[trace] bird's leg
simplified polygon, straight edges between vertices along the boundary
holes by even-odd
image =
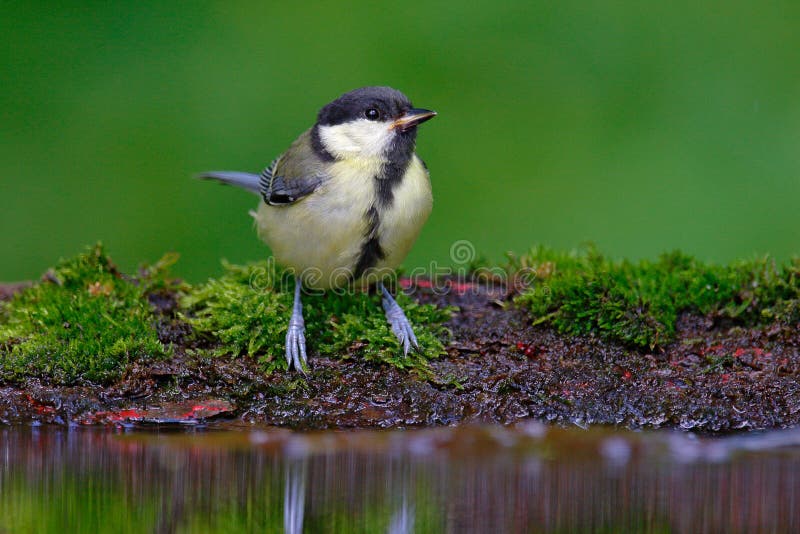
[[[401,308],[382,283],[378,283],[382,294],[382,305],[384,309],[387,321],[390,323],[391,329],[403,347],[404,355],[407,355],[408,351],[412,346],[419,351],[418,342],[409,321]]]
[[[307,362],[304,319],[302,313],[301,292],[302,282],[297,278],[295,285],[294,300],[292,312],[286,336],[285,348],[286,350],[286,358],[290,369],[293,367],[305,374],[304,366]]]

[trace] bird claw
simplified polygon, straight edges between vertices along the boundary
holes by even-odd
[[[294,368],[304,374],[306,374],[307,359],[304,321],[302,313],[301,292],[301,286],[299,280],[295,287],[294,302],[292,312],[287,331],[285,345],[286,357],[289,369]]]
[[[387,290],[381,284],[382,296],[382,304],[385,312],[386,318],[390,325],[392,331],[395,335],[403,348],[403,353],[406,357],[408,352],[412,347],[419,352],[420,348],[412,327],[402,309]]]
[[[286,357],[289,369],[294,368],[305,374],[305,368],[307,364],[306,343],[304,334],[305,330],[302,322],[298,324],[293,320],[291,320],[287,331],[285,344],[286,352]]]

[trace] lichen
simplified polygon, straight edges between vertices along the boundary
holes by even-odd
[[[56,384],[71,384],[79,382],[108,383],[119,376],[131,361],[166,357],[170,350],[159,341],[154,325],[155,317],[147,298],[148,290],[165,285],[163,273],[174,258],[169,255],[152,269],[142,271],[139,279],[122,276],[99,244],[74,258],[63,260],[46,274],[40,282],[14,296],[10,301],[0,304],[0,380],[20,381],[30,377],[42,378]]]
[[[517,300],[532,312],[535,322],[552,324],[559,332],[577,335],[592,333],[636,347],[651,348],[668,343],[674,339],[676,321],[680,313],[691,312],[717,319],[725,318],[744,324],[752,324],[765,321],[790,324],[800,321],[800,258],[781,266],[768,257],[722,265],[706,263],[679,252],[663,254],[655,261],[612,261],[591,247],[569,253],[559,252],[543,247],[535,247],[525,255],[512,259],[509,269],[515,276],[527,278],[528,286]]]
[[[257,358],[263,370],[269,372],[287,368],[284,352],[284,340],[292,306],[294,281],[290,274],[267,261],[240,266],[224,264],[225,272],[219,279],[213,279],[190,290],[181,300],[184,316],[198,337],[214,344],[213,355],[249,356]],[[341,359],[356,357],[414,371],[428,376],[428,360],[444,353],[442,339],[448,334],[441,324],[450,317],[451,310],[416,303],[404,294],[398,293],[397,299],[415,329],[421,348],[419,352],[411,351],[406,357],[385,319],[378,295],[359,291],[304,295],[303,300],[307,345],[310,356],[316,352]]]

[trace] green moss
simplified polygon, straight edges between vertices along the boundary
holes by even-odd
[[[242,266],[224,264],[225,272],[221,278],[213,279],[189,291],[181,301],[185,316],[198,335],[217,344],[213,354],[249,355],[256,358],[266,372],[288,367],[284,355],[284,340],[292,306],[294,281],[287,273],[266,262]],[[427,360],[445,353],[441,339],[446,333],[441,324],[449,318],[451,310],[418,304],[403,294],[398,295],[397,300],[414,326],[422,351],[403,356],[401,347],[386,322],[378,296],[359,292],[336,293],[330,292],[320,295],[304,295],[303,300],[307,345],[310,353],[317,351],[340,358],[358,357],[428,374]]]
[[[44,378],[56,383],[67,384],[84,381],[106,383],[120,376],[126,365],[134,360],[164,357],[168,351],[159,341],[154,326],[154,314],[146,296],[149,290],[163,284],[162,270],[175,259],[168,257],[153,269],[144,272],[138,281],[122,276],[99,244],[77,257],[62,261],[46,275],[43,281],[20,293],[6,303],[0,303],[0,379],[16,382],[30,376]]]
[[[611,261],[592,248],[565,254],[538,246],[524,256],[514,259],[510,268],[516,276],[526,278],[528,289],[517,299],[532,312],[537,323],[544,322],[552,324],[562,333],[577,334],[597,333],[603,337],[639,347],[653,347],[667,343],[674,338],[676,319],[681,312],[691,312],[716,317],[725,317],[744,323],[768,321],[790,324],[800,321],[800,259],[780,267],[770,257],[738,262],[724,266],[705,263],[678,252],[661,255],[657,261]]]
[[[118,377],[133,360],[165,357],[170,351],[159,342],[155,326],[156,316],[147,296],[181,293],[180,315],[192,325],[195,336],[207,342],[199,351],[214,356],[227,355],[256,357],[265,372],[286,368],[284,340],[292,303],[293,278],[267,262],[242,266],[226,265],[223,276],[192,288],[168,282],[163,273],[176,258],[169,256],[134,279],[120,274],[98,244],[83,255],[63,261],[40,282],[0,306],[0,380],[15,381],[40,376],[55,383],[108,382]],[[517,301],[529,308],[537,323],[549,323],[565,334],[596,334],[637,347],[654,347],[674,340],[676,319],[682,311],[748,324],[767,322],[793,325],[800,321],[800,259],[780,266],[768,257],[724,266],[705,263],[677,252],[663,255],[655,261],[611,261],[592,248],[566,253],[539,247],[512,261],[508,267],[516,287],[525,287]],[[361,292],[331,293],[303,296],[309,354],[320,353],[343,359],[356,357],[430,375],[428,360],[444,353],[443,339],[448,335],[442,325],[452,311],[418,303],[401,293],[396,298],[413,324],[423,350],[405,356],[384,318],[379,296]],[[494,280],[498,269],[483,268],[485,280]]]

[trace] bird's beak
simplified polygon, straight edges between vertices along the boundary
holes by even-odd
[[[391,123],[390,129],[394,129],[397,128],[404,132],[432,118],[438,114],[434,111],[423,109],[412,108]]]

